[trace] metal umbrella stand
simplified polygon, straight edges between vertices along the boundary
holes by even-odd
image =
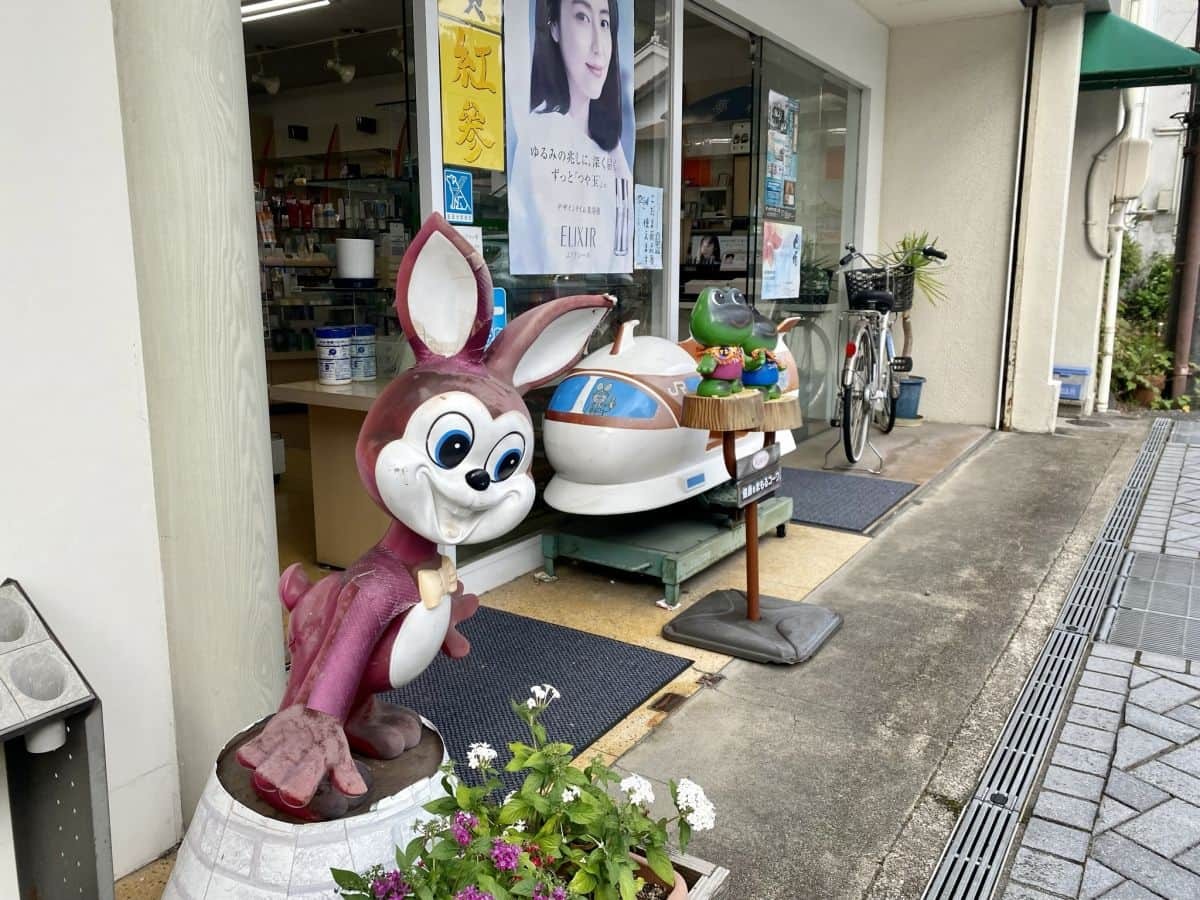
[[[773,493],[782,482],[782,471],[775,431],[800,425],[799,403],[794,396],[764,403],[758,391],[746,391],[724,398],[706,398],[690,395],[684,398],[683,425],[720,431],[726,469],[736,483],[739,508],[744,510],[746,535],[746,590],[726,589],[711,592],[663,627],[663,635],[669,640],[759,662],[794,664],[808,660],[841,625],[841,615],[822,606],[759,594],[757,502]],[[740,460],[736,456],[736,432],[760,429],[764,434],[764,448]]]

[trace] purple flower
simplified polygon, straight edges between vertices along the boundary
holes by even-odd
[[[392,871],[374,880],[371,886],[372,896],[378,900],[402,900],[409,896],[410,888],[399,871]]]
[[[482,890],[477,887],[472,885],[467,887],[460,891],[454,896],[454,900],[494,900],[493,895]]]
[[[550,893],[546,893],[544,888],[539,884],[535,889],[532,900],[566,900],[567,896],[566,890],[561,886],[555,886]]]
[[[517,868],[520,852],[519,846],[505,842],[499,838],[494,838],[491,857],[497,868],[503,871],[511,871]]]
[[[470,830],[474,828],[478,823],[477,818],[472,814],[460,811],[455,814],[451,828],[454,839],[461,847],[465,847],[471,842],[471,837]]]

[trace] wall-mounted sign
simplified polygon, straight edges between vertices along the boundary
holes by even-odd
[[[488,340],[488,346],[507,324],[507,308],[506,289],[498,287],[493,287],[493,304],[492,325]]]
[[[452,169],[443,169],[445,219],[449,222],[456,224],[473,224],[473,176],[471,172]]]
[[[767,221],[763,222],[761,299],[765,300],[778,299],[793,299],[798,296],[800,287],[800,261],[802,253],[802,226]]]
[[[547,4],[546,0],[505,0],[504,20],[509,222],[509,258],[511,274],[629,273],[633,270],[634,201],[633,4],[589,2]]]
[[[765,190],[765,210],[766,216],[791,222],[795,220],[797,165],[797,135],[796,122],[798,115],[799,101],[770,90],[769,94],[766,151]]]
[[[449,164],[504,171],[504,82],[501,37],[501,0],[439,0],[439,31],[443,161]]]
[[[663,189],[639,184],[635,186],[634,263],[636,269],[662,269],[663,228],[662,215]]]
[[[733,154],[746,154],[750,152],[750,122],[734,122],[731,126],[731,150]]]

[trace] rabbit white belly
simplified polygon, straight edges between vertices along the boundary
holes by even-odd
[[[400,688],[413,680],[427,668],[436,656],[444,641],[450,624],[452,605],[451,599],[447,594],[432,610],[423,603],[418,603],[408,612],[392,644],[389,665],[389,680],[393,688]]]

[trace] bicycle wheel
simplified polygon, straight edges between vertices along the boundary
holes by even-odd
[[[896,414],[896,379],[888,364],[881,366],[881,388],[883,393],[882,404],[880,408],[874,410],[874,423],[885,434],[889,433],[895,428]]]
[[[850,383],[842,388],[842,430],[844,450],[848,461],[853,464],[858,462],[866,445],[872,418],[871,387],[872,356],[873,352],[869,342],[869,332],[864,331],[859,334],[865,339],[859,347],[853,366]]]

